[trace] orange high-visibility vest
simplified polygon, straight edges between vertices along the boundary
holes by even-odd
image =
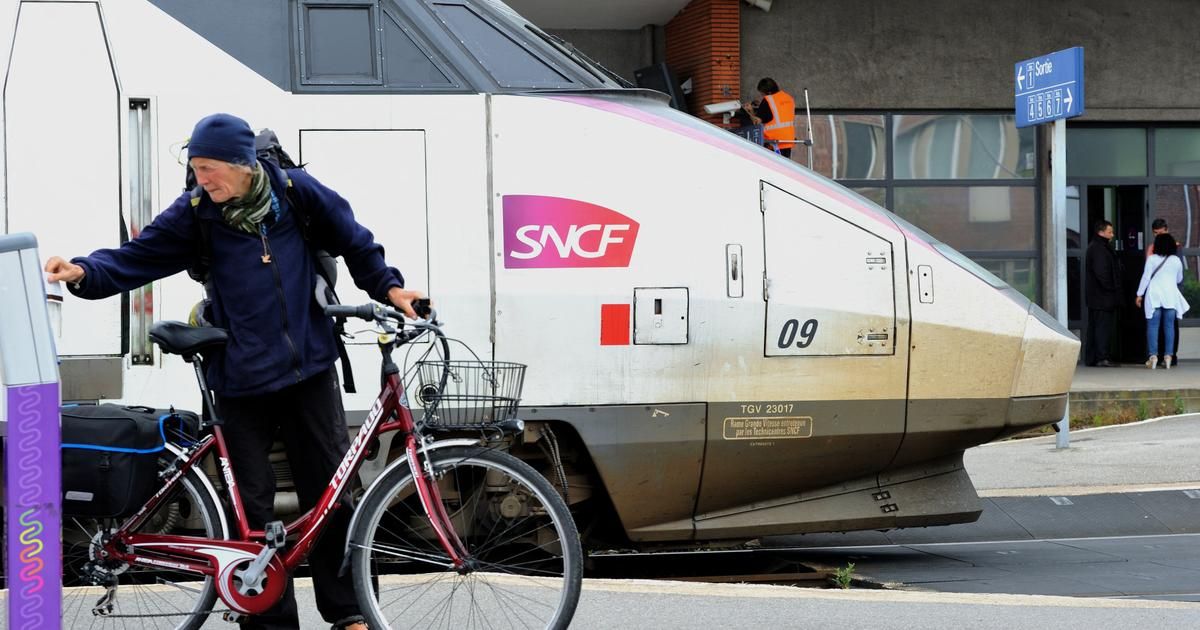
[[[793,97],[781,90],[773,94],[764,96],[772,111],[772,120],[764,126],[764,138],[769,143],[776,143],[780,149],[791,149],[795,143],[795,131],[794,127],[795,105]]]

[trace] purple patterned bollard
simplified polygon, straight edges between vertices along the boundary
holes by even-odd
[[[7,406],[8,414],[6,465],[7,565],[9,595],[8,628],[12,630],[40,630],[59,626],[61,615],[61,545],[59,423],[59,385],[55,383],[7,387]]]

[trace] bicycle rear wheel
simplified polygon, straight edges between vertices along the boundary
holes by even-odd
[[[170,628],[180,630],[191,630],[202,626],[217,599],[212,579],[165,568],[152,568],[105,561],[97,556],[98,540],[121,524],[116,519],[92,519],[63,516],[63,553],[62,628]],[[218,538],[226,538],[222,514],[200,479],[201,471],[192,469],[180,479],[179,483],[148,518],[136,533],[168,533]],[[106,587],[93,585],[94,576],[116,581],[116,597],[107,616],[94,616],[93,609],[106,593]],[[84,567],[90,563],[98,567],[90,572]]]
[[[367,498],[350,539],[358,600],[371,628],[472,628],[476,627],[567,628],[577,606],[582,582],[582,551],[577,531],[566,505],[552,485],[529,465],[508,454],[484,448],[453,448],[434,451],[430,459],[445,508],[469,553],[472,566],[466,572],[456,572],[435,537],[417,496],[408,466],[398,466],[376,483],[383,484]],[[378,573],[378,595],[371,577]]]

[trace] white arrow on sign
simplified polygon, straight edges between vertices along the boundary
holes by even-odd
[[[1072,108],[1073,99],[1070,88],[1068,86],[1067,91],[1067,95],[1063,102],[1066,104],[1068,114]]]
[[[1018,85],[1018,89],[1023,89],[1023,82],[1024,78],[1023,67],[1022,65],[1018,70],[1017,81]]]

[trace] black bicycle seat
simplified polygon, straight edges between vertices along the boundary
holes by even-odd
[[[178,321],[162,321],[154,324],[150,327],[149,336],[164,352],[186,356],[194,355],[205,349],[223,346],[228,340],[228,334],[225,329],[212,327],[194,327]]]

